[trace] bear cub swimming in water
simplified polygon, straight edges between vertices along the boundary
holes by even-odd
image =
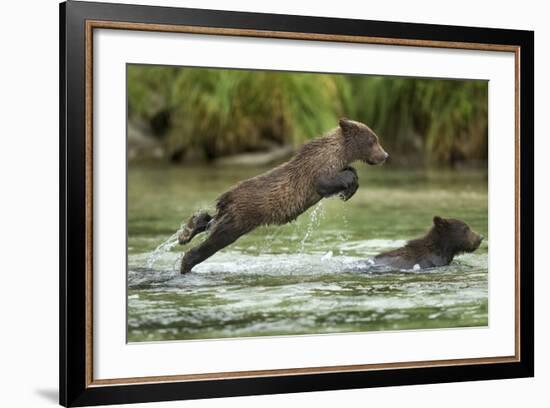
[[[410,241],[403,247],[377,255],[373,260],[375,265],[380,265],[387,266],[398,269],[414,269],[419,268],[423,269],[448,265],[456,255],[466,252],[473,252],[479,247],[484,237],[472,230],[465,222],[455,219],[447,219],[436,216],[433,219],[433,225],[430,230],[424,237]]]
[[[356,170],[349,165],[355,161],[361,161],[373,165],[382,163],[387,159],[388,155],[379,143],[377,135],[365,124],[347,119],[341,119],[338,127],[324,136],[313,140],[303,145],[296,155],[287,162],[265,173],[241,182],[219,197],[216,204],[216,214],[212,216],[205,212],[193,215],[179,236],[179,244],[187,244],[196,234],[209,230],[209,235],[205,241],[185,253],[180,268],[180,273],[187,273],[196,265],[260,225],[283,224],[290,222],[323,198],[338,194],[344,200],[351,198],[358,188],[358,180]]]

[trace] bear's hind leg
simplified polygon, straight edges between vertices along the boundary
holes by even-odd
[[[181,262],[180,271],[183,274],[190,272],[194,266],[202,262],[220,250],[236,241],[241,236],[249,231],[225,225],[216,224],[207,239],[197,246],[186,252]]]
[[[194,215],[190,218],[186,225],[181,232],[178,237],[178,241],[180,245],[184,245],[191,241],[194,236],[207,230],[212,219],[212,217],[207,212],[203,212]]]

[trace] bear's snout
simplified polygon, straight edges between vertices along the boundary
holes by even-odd
[[[376,163],[379,164],[384,164],[387,160],[389,158],[389,154],[387,152],[383,151],[382,152],[381,159]]]
[[[485,238],[483,235],[479,234],[478,235],[478,247]]]
[[[377,165],[382,164],[389,158],[389,154],[384,150],[380,147],[376,153],[369,158],[365,160],[369,165]]]
[[[379,145],[379,151],[376,158],[377,160],[377,164],[382,164],[389,158],[389,154]]]
[[[484,236],[480,234],[475,233],[475,237],[476,236],[473,243],[473,249],[474,251],[479,248],[479,247],[484,239]]]

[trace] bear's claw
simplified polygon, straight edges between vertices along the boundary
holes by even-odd
[[[192,266],[191,267],[188,265],[182,260],[182,262],[180,266],[180,274],[186,274],[190,272],[191,272]]]
[[[192,238],[199,233],[203,232],[209,228],[212,218],[209,214],[205,213],[200,213],[192,216],[178,236],[178,241],[180,245],[184,245],[191,241]]]
[[[192,234],[193,230],[188,228],[188,226],[186,226],[180,233],[178,236],[178,242],[180,245],[184,245],[188,243],[191,239],[193,236]]]

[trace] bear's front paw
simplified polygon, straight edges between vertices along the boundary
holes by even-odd
[[[353,173],[357,179],[358,176],[357,173],[357,170],[353,167],[352,166],[348,166],[346,167],[341,171],[349,171]]]
[[[358,188],[358,178],[357,173],[355,169],[351,167],[347,167],[342,174],[344,178],[344,188],[339,194],[340,198],[345,201],[349,200],[355,193]]]
[[[344,201],[346,201],[350,199],[356,192],[359,186],[358,182],[356,179],[354,183],[353,183],[339,194],[340,198]]]

